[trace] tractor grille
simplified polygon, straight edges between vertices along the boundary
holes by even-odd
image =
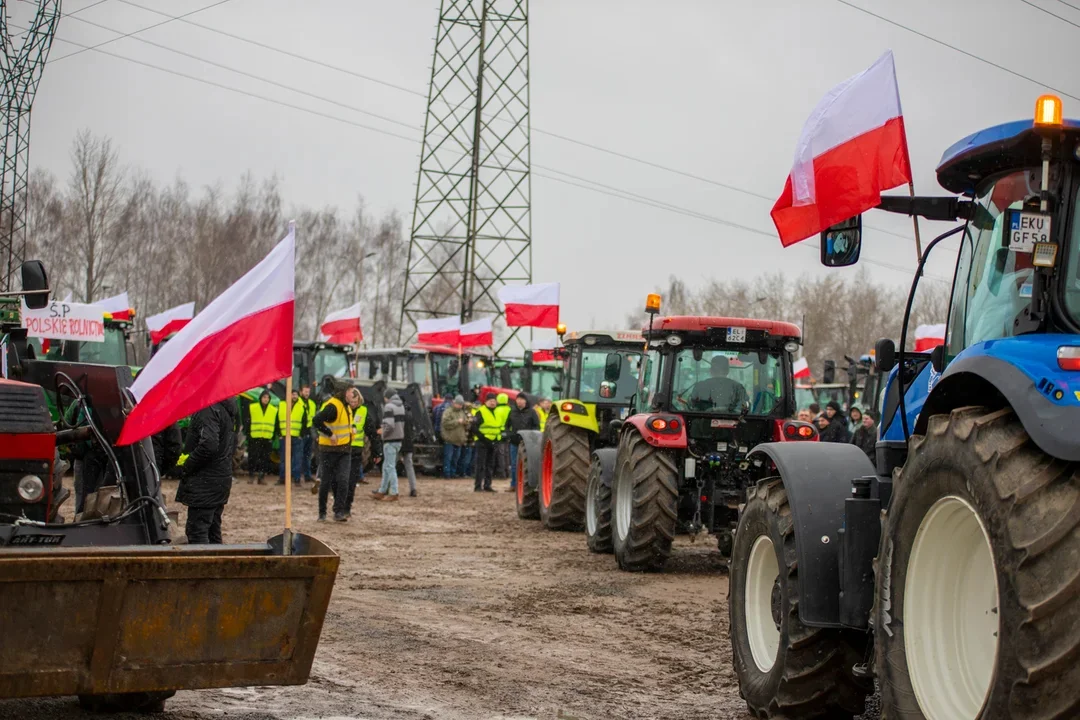
[[[42,387],[36,385],[0,380],[0,434],[52,433],[54,429]]]

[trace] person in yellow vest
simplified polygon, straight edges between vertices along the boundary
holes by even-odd
[[[303,447],[302,460],[302,467],[303,481],[313,482],[312,462],[315,440],[315,435],[312,424],[313,419],[316,414],[316,402],[311,398],[312,386],[305,386],[300,389],[300,398],[307,406],[307,425],[302,429],[301,434]]]
[[[552,399],[545,397],[540,399],[535,407],[536,412],[539,418],[539,429],[542,433],[546,425],[547,419],[552,407]]]
[[[474,484],[474,492],[494,492],[492,485],[498,446],[506,439],[507,431],[506,427],[510,412],[509,404],[498,405],[496,394],[489,393],[476,412],[474,422],[474,430],[476,438],[476,474]]]
[[[347,518],[351,517],[351,512],[357,484],[366,484],[364,477],[364,450],[377,433],[375,414],[370,412],[361,395],[359,404],[353,411],[353,435],[351,443],[350,474],[346,504],[345,514]]]
[[[306,403],[300,402],[298,390],[293,389],[292,394],[292,421],[287,433],[286,428],[286,415],[287,403],[281,402],[278,406],[278,430],[283,442],[280,451],[279,476],[278,485],[285,485],[285,442],[291,443],[291,473],[293,484],[301,484],[302,454],[302,430],[305,424],[309,423]]]
[[[350,473],[353,432],[353,410],[360,405],[360,392],[354,387],[349,387],[340,391],[326,401],[312,422],[318,433],[320,482],[318,488],[318,521],[326,522],[328,497],[330,493],[334,493],[334,521],[346,522],[348,518],[346,514]]]
[[[249,420],[248,425],[248,466],[249,474],[253,473],[257,475],[257,483],[262,485],[266,473],[273,470],[270,456],[277,423],[277,409],[270,404],[271,396],[268,390],[262,390],[258,402],[250,403],[248,407]],[[248,482],[252,483],[250,476]]]

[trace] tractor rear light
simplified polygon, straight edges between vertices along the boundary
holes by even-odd
[[[1060,346],[1057,351],[1057,358],[1059,367],[1063,370],[1080,370],[1080,346]]]
[[[777,421],[778,424],[782,423],[782,436],[776,439],[784,441],[805,441],[817,439],[817,433],[812,424],[800,421],[790,420],[788,421]]]
[[[650,427],[654,430],[660,431],[664,431],[667,427],[667,422],[662,418],[655,418],[650,421]]]
[[[563,413],[571,413],[581,415],[587,415],[588,412],[583,404],[568,401],[561,404],[560,408]]]
[[[664,416],[652,416],[647,419],[645,425],[647,429],[657,433],[674,435],[680,433],[683,427],[683,423],[680,417]]]
[[[802,438],[806,439],[813,438],[815,434],[814,428],[810,425],[801,425],[798,430],[798,435]]]
[[[20,480],[18,486],[18,494],[23,501],[29,503],[35,503],[42,499],[44,492],[44,485],[39,477],[31,475],[27,475]]]

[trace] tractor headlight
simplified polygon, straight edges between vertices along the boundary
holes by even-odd
[[[674,346],[678,346],[682,344],[682,340],[681,336],[674,334],[667,336],[666,341],[668,345]]]
[[[789,341],[784,345],[784,349],[789,353],[794,354],[798,352],[799,348],[798,342],[794,341]]]
[[[18,486],[18,492],[21,499],[28,503],[34,503],[39,501],[44,495],[44,485],[39,477],[32,475],[27,475],[20,480]]]

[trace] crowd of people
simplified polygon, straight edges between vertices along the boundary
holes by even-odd
[[[807,408],[799,409],[797,416],[797,420],[813,423],[818,429],[820,442],[848,443],[858,446],[873,463],[876,457],[876,446],[878,430],[878,419],[876,411],[870,410],[863,412],[856,406],[851,407],[845,414],[837,401],[829,401],[823,411],[818,403],[813,403]]]

